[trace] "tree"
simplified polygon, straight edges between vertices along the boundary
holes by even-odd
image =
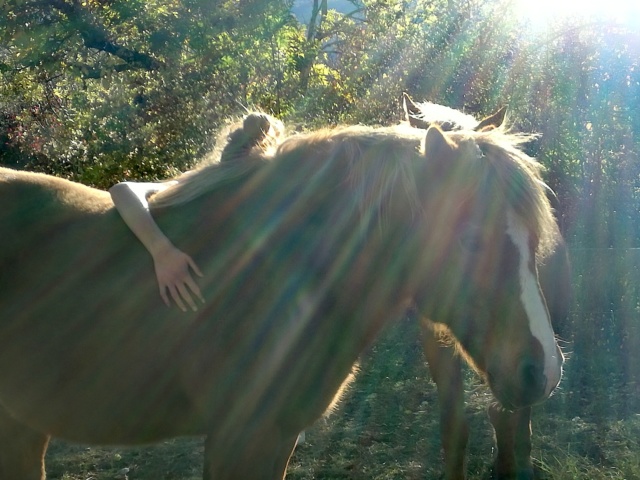
[[[262,103],[265,90],[256,88],[256,71],[272,59],[272,51],[264,49],[264,41],[281,35],[290,18],[288,5],[276,1],[208,2],[190,0],[124,1],[73,0],[39,1],[11,0],[0,7],[1,54],[0,72],[5,80],[0,88],[0,105],[19,127],[5,129],[4,134],[13,150],[23,151],[23,159],[18,165],[60,174],[95,185],[108,186],[116,180],[129,177],[162,177],[186,168],[212,146],[212,135],[223,119],[239,109],[239,103]],[[256,38],[255,31],[263,31],[264,38]]]

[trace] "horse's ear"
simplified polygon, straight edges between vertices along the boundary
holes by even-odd
[[[415,104],[409,95],[405,92],[403,92],[403,108],[405,115],[405,119],[410,122],[411,122],[413,116],[420,115],[421,111],[419,107]]]
[[[441,129],[435,125],[428,128],[424,142],[424,155],[429,160],[436,160],[448,154],[454,149],[454,145],[447,139]]]
[[[507,106],[503,106],[493,114],[481,120],[479,124],[473,129],[476,131],[487,131],[495,129],[500,127],[504,122],[507,110]]]
[[[430,122],[428,122],[420,118],[422,114],[422,110],[411,98],[407,93],[403,93],[403,108],[405,115],[405,120],[408,121],[409,125],[415,128],[422,129],[426,129],[430,126]]]

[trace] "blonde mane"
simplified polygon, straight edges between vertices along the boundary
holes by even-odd
[[[455,138],[472,138],[492,165],[500,185],[500,189],[505,193],[509,204],[524,222],[539,237],[538,260],[542,260],[553,252],[560,238],[560,232],[547,193],[554,191],[543,181],[544,166],[522,151],[522,145],[538,137],[538,134],[525,134],[513,133],[505,114],[506,108],[501,109],[493,115],[486,118],[493,120],[484,130],[477,127],[486,121],[479,121],[470,115],[449,107],[429,102],[414,102],[405,94],[405,110],[408,101],[412,106],[411,111],[406,110],[408,116],[431,125],[437,125]],[[499,124],[494,122],[497,117]],[[535,213],[532,218],[531,212]]]
[[[522,151],[521,146],[538,135],[531,135],[510,133],[504,126],[484,132],[460,133],[456,135],[472,135],[486,159],[491,165],[500,189],[505,196],[508,204],[520,218],[538,238],[539,244],[537,252],[538,260],[542,260],[553,252],[559,240],[560,233],[557,224],[547,193],[550,189],[543,180],[542,175],[545,169],[543,165]]]
[[[340,180],[353,194],[352,201],[363,219],[366,215],[370,220],[374,214],[379,222],[384,223],[385,208],[396,193],[404,196],[404,201],[408,203],[413,214],[420,209],[418,190],[413,172],[416,161],[421,161],[423,133],[410,128],[398,127],[379,128],[364,126],[344,126],[332,129],[324,129],[308,134],[292,136],[281,144],[275,156],[289,155],[330,165],[341,165],[342,176]]]
[[[300,162],[312,165],[311,169],[318,172],[331,168],[339,168],[335,182],[347,186],[352,193],[352,207],[360,213],[362,221],[376,219],[381,224],[385,224],[385,212],[396,195],[401,195],[404,205],[408,205],[409,215],[415,216],[422,210],[417,187],[427,188],[422,178],[420,186],[415,178],[416,162],[431,161],[423,158],[425,131],[403,126],[380,128],[360,126],[325,129],[310,133],[290,135],[277,141],[257,145],[242,156],[228,162],[220,162],[220,148],[204,161],[193,171],[180,178],[178,183],[153,197],[150,203],[154,208],[186,203],[205,193],[242,178],[272,162],[293,161],[292,169]],[[480,175],[490,177],[503,194],[506,202],[539,239],[538,255],[542,258],[552,252],[558,237],[558,230],[541,175],[543,166],[524,153],[519,147],[531,136],[512,134],[499,128],[489,131],[480,132],[468,131],[445,133],[453,142],[459,144],[471,139],[482,154],[478,162],[470,162],[466,176]],[[311,182],[306,188],[316,188]],[[319,182],[323,189],[328,183]]]

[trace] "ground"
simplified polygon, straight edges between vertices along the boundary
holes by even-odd
[[[306,442],[297,448],[289,467],[287,479],[298,480],[327,479],[384,480],[440,479],[442,471],[436,392],[424,363],[415,322],[407,319],[390,328],[369,352],[363,356],[359,375],[338,409],[328,417],[319,421],[306,432]],[[578,347],[568,362],[562,386],[552,398],[533,411],[534,455],[538,479],[561,480],[640,479],[640,404],[637,384],[621,381],[602,366],[593,365],[593,358],[577,358],[580,353]],[[127,477],[131,480],[195,480],[201,478],[202,438],[173,440],[142,448],[102,448],[72,445],[57,441],[52,442],[47,458],[49,480],[110,480]],[[492,396],[472,372],[467,372],[467,408],[471,423],[468,470],[470,480],[488,479],[493,451],[492,435],[485,411]]]

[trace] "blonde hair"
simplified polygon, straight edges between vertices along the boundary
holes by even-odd
[[[192,170],[178,177],[175,184],[151,197],[150,206],[159,208],[186,203],[206,192],[235,179],[243,176],[274,156],[277,147],[284,137],[284,126],[281,121],[263,112],[253,112],[246,115],[242,120],[231,123],[220,133],[216,142],[216,148],[207,156]]]

